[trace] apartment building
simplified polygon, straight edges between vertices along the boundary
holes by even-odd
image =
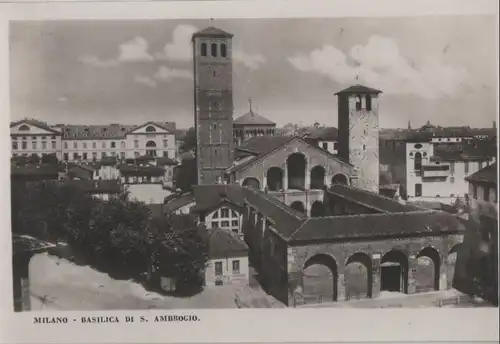
[[[31,119],[27,119],[25,120],[17,121],[10,124],[11,140],[11,146],[12,156],[23,156],[27,157],[34,154],[38,155],[40,157],[47,154],[56,154],[57,158],[62,160],[62,135],[60,129],[54,126],[50,126],[43,122]]]

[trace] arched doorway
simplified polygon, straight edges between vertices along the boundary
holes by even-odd
[[[312,204],[311,209],[311,217],[321,217],[325,216],[326,210],[325,212],[325,207],[322,201],[316,201]]]
[[[348,185],[348,179],[345,175],[341,173],[337,173],[332,177],[332,181],[331,184],[334,185],[340,184],[341,185]]]
[[[308,259],[304,265],[303,269],[302,288],[302,295],[306,301],[310,303],[315,302],[320,302],[321,300],[328,301],[337,301],[337,264],[334,258],[325,254],[318,254]]]
[[[278,191],[283,190],[283,176],[284,174],[282,169],[278,167],[272,167],[267,170],[267,186],[270,191]]]
[[[415,272],[416,292],[426,292],[430,291],[439,290],[440,268],[440,257],[438,252],[435,248],[431,247],[426,247],[421,250],[417,256],[417,267]]]
[[[259,180],[253,177],[245,178],[242,184],[245,187],[250,187],[256,189],[260,189],[260,184]]]
[[[153,141],[148,141],[146,144],[146,154],[147,156],[156,157],[156,143]]]
[[[372,298],[372,264],[371,259],[366,253],[358,252],[348,258],[346,262],[346,266],[344,274],[345,278],[346,295],[347,299],[353,299]]]
[[[381,291],[401,292],[408,293],[408,259],[405,253],[397,250],[391,250],[382,257],[381,262]]]
[[[291,189],[301,190],[305,190],[305,184],[306,162],[306,157],[301,153],[294,153],[287,157],[287,162],[288,184],[288,188]]]
[[[290,206],[291,208],[296,210],[304,214],[305,214],[305,209],[304,204],[300,201],[294,201]]]
[[[447,277],[447,289],[451,289],[455,280],[456,276],[456,264],[458,253],[463,249],[463,245],[462,243],[458,243],[451,248],[448,254],[446,264],[447,269],[446,273]]]
[[[325,170],[323,166],[319,165],[318,165],[311,169],[311,172],[310,189],[323,189],[324,187]]]

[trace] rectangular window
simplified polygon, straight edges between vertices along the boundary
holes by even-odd
[[[69,159],[69,157],[68,153],[64,153],[63,155],[63,159],[66,161],[70,160]]]
[[[18,148],[18,142],[14,141],[12,141],[12,148],[13,150],[17,150]]]
[[[52,141],[51,143],[51,147],[52,149],[56,149],[56,141]]]
[[[473,187],[473,198],[476,199],[477,199],[477,185],[474,184]]]
[[[27,149],[27,142],[25,141],[24,140],[21,144],[22,149],[25,150]]]
[[[83,159],[86,160],[87,160],[87,154],[85,151],[83,154]]]
[[[367,111],[371,111],[372,109],[372,99],[371,95],[366,95],[366,109]]]
[[[422,184],[418,183],[419,184],[415,184],[415,197],[421,197],[422,195]]]
[[[78,158],[78,153],[73,153],[73,160],[77,160]]]
[[[84,142],[81,144],[83,145],[83,149],[87,149],[87,144],[88,143]]]
[[[230,217],[229,216],[229,209],[225,208],[221,209],[221,217],[226,218]]]
[[[455,162],[451,162],[450,165],[450,171],[451,175],[454,175],[455,171]]]
[[[120,152],[120,155],[123,160],[125,157],[125,152]]]
[[[47,142],[43,141],[42,140],[41,146],[42,144],[42,148],[43,150],[47,149]]]
[[[221,226],[222,228],[226,228],[229,227],[229,221],[221,221]]]
[[[490,201],[490,188],[486,186],[483,187],[484,193],[484,198],[483,196],[484,201]]]
[[[483,161],[479,161],[478,164],[478,170],[481,169],[482,169],[483,165]]]
[[[168,140],[163,140],[163,148],[167,148],[168,146]]]
[[[124,149],[125,149],[125,141],[122,141],[121,144],[121,148]]]
[[[64,148],[67,149],[68,149],[68,142],[64,142]]]
[[[218,221],[212,221],[211,224],[211,228],[218,228]]]
[[[322,144],[322,148],[325,150],[328,150],[328,143],[327,142],[323,142]]]
[[[138,140],[134,140],[134,148],[139,148],[139,141]]]
[[[221,276],[222,274],[222,262],[215,262],[215,275],[217,276]]]
[[[93,160],[97,160],[97,152],[92,152],[92,156]]]
[[[36,136],[32,136],[33,141],[34,140],[37,140],[37,137]]]
[[[232,220],[231,224],[233,227],[237,227],[238,225],[238,220]]]
[[[106,156],[106,152],[102,152],[101,155],[102,158],[105,158]]]
[[[41,138],[42,140],[46,140],[46,136],[42,136]]]
[[[51,139],[54,140],[56,139],[56,136],[52,136]]]
[[[37,142],[32,142],[32,149],[35,150],[37,149]]]
[[[92,143],[92,148],[95,149],[97,148],[97,143],[95,142]]]
[[[163,151],[163,157],[168,157],[168,151]]]
[[[136,158],[140,156],[140,153],[138,152],[134,152],[134,155]]]
[[[233,274],[239,274],[240,272],[240,264],[239,260],[236,260],[232,261],[232,268]]]
[[[362,108],[362,99],[360,95],[359,95],[357,96],[356,97],[356,110],[361,110]]]
[[[102,143],[102,148],[105,149],[106,147],[106,143],[104,140]]]
[[[76,149],[78,148],[78,146],[77,142],[73,142],[73,148]]]
[[[111,148],[116,148],[116,142],[111,142]]]
[[[467,174],[469,173],[469,163],[470,162],[466,161],[464,163],[464,173]]]

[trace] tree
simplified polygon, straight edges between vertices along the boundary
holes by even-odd
[[[175,187],[185,192],[192,190],[192,187],[197,184],[197,172],[196,159],[184,159],[181,163],[175,170]]]
[[[35,153],[31,154],[27,159],[27,162],[30,164],[39,164],[40,162],[40,157],[36,154]]]
[[[43,155],[41,159],[41,163],[43,164],[58,165],[59,162],[56,155],[57,154],[51,154]]]
[[[208,259],[208,239],[205,228],[199,225],[188,215],[171,215],[173,216],[158,218],[154,219],[151,224],[151,235],[150,244],[152,249],[151,256],[154,263],[160,276],[171,277],[175,278],[177,282],[177,289],[185,291],[197,290],[202,287],[204,279],[202,275],[205,269]]]
[[[195,128],[191,127],[192,128],[189,128],[185,135],[183,144],[181,145],[180,150],[183,152],[189,151],[195,149],[197,144],[197,140]]]

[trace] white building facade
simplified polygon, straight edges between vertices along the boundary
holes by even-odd
[[[58,128],[49,126],[45,123],[34,120],[24,120],[16,122],[10,124],[11,147],[12,157],[23,156],[27,157],[34,154],[40,157],[49,154],[55,154],[59,160],[62,158],[62,135]]]

